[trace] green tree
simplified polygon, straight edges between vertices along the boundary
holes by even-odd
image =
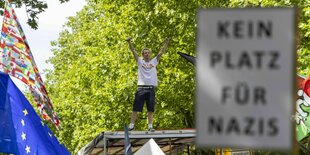
[[[61,130],[56,133],[60,141],[64,143],[71,152],[76,152],[101,132],[109,130],[123,130],[123,125],[129,123],[137,80],[137,68],[132,54],[125,40],[130,35],[133,39],[133,44],[138,52],[145,47],[149,47],[155,56],[162,46],[165,37],[171,38],[167,51],[163,56],[158,67],[159,85],[157,91],[157,102],[154,120],[154,128],[160,129],[194,128],[194,118],[195,68],[176,53],[180,51],[195,56],[196,42],[196,15],[199,8],[224,7],[250,7],[291,6],[298,5],[303,6],[301,11],[303,15],[300,20],[299,31],[301,38],[298,48],[298,62],[302,65],[298,66],[298,73],[305,74],[309,73],[307,65],[308,45],[308,28],[309,6],[304,2],[289,0],[281,0],[277,1],[265,0],[258,1],[254,0],[198,0],[194,1],[180,0],[157,0],[151,1],[125,0],[115,1],[109,0],[103,1],[89,0],[87,4],[82,11],[78,13],[76,17],[70,17],[64,30],[57,41],[53,42],[53,50],[54,56],[50,60],[54,67],[46,76],[47,80],[48,91],[53,101],[55,108],[62,122]],[[139,114],[136,126],[137,130],[146,130],[146,114],[144,109],[144,113]]]
[[[307,77],[310,75],[310,63],[309,59],[310,51],[310,19],[310,3],[306,4],[305,2],[300,9],[301,14],[300,12],[301,19],[300,17],[298,27],[299,32],[298,41],[298,60],[298,69],[297,71],[298,73]]]
[[[162,58],[158,68],[159,87],[157,91],[157,102],[154,123],[155,128],[164,129],[193,128],[194,114],[195,68],[177,54],[179,51],[194,55],[195,48],[196,14],[199,7],[226,6],[226,1],[196,1],[190,2],[183,0],[165,1],[138,1],[134,0],[124,1],[109,1],[89,1],[86,7],[74,17],[69,18],[66,29],[60,34],[59,39],[53,43],[54,49],[54,57],[49,60],[54,66],[47,76],[48,91],[54,103],[55,108],[62,121],[62,129],[57,133],[60,141],[64,142],[70,151],[75,152],[101,132],[108,130],[123,130],[123,125],[129,123],[137,80],[137,68],[132,54],[125,40],[128,36],[132,36],[135,48],[138,52],[144,47],[149,47],[155,56],[163,45],[165,37],[171,38],[168,48]],[[146,130],[146,113],[139,114],[136,126],[138,130]]]

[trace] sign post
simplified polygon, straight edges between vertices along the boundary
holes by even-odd
[[[240,147],[266,149],[283,149],[287,150],[292,149],[293,137],[292,115],[295,101],[294,97],[295,91],[295,84],[294,80],[295,76],[295,9],[291,8],[253,8],[251,9],[215,9],[199,10],[198,15],[197,77],[196,112],[197,145],[203,147]]]

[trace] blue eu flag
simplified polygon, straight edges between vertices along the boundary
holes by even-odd
[[[19,155],[70,155],[69,151],[62,145],[61,145],[57,139],[48,127],[44,124],[36,113],[31,105],[22,93],[9,77],[9,75],[0,72],[0,152],[3,153]]]

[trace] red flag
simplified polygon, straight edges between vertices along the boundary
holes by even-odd
[[[5,7],[4,16],[1,35],[0,50],[0,70],[13,76],[17,78],[29,86],[30,91],[33,96],[39,110],[44,120],[48,120],[55,124],[57,129],[60,123],[56,114],[54,113],[52,103],[49,97],[45,87],[42,79],[37,68],[26,38],[12,6],[7,0],[5,0],[6,4]]]

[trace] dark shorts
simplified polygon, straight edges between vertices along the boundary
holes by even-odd
[[[137,93],[136,91],[135,98],[133,107],[133,111],[142,112],[144,103],[145,101],[147,106],[147,111],[150,112],[154,112],[155,104],[155,87],[153,86],[138,86]]]

